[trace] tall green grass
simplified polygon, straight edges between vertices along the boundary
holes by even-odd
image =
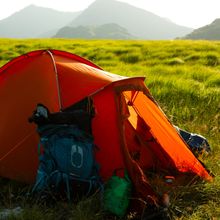
[[[169,118],[175,125],[192,132],[201,134],[207,138],[211,145],[213,152],[209,155],[201,158],[208,168],[216,177],[212,183],[198,184],[191,186],[182,186],[176,189],[171,202],[170,212],[173,219],[220,219],[220,181],[219,177],[220,173],[220,42],[198,41],[184,41],[180,40],[172,41],[130,41],[92,40],[88,41],[84,40],[63,40],[59,39],[25,40],[18,40],[0,39],[0,67],[12,59],[22,54],[33,50],[44,49],[55,49],[67,51],[87,58],[107,71],[126,76],[146,76],[146,84],[155,98]],[[100,219],[106,217],[97,207],[95,200],[85,200],[74,207],[63,208],[63,204],[56,204],[56,208],[52,208],[45,205],[42,207],[35,203],[32,207],[26,202],[18,191],[24,187],[11,187],[10,183],[0,183],[1,191],[0,207],[12,207],[18,204],[22,204],[25,209],[25,213],[17,219],[30,219],[30,216],[39,216],[35,219],[59,219],[63,216],[67,219]],[[11,193],[15,196],[11,198]],[[62,210],[65,210],[66,216]]]

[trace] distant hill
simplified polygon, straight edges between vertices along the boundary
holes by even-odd
[[[131,35],[136,36],[140,39],[171,39],[184,36],[194,30],[191,28],[180,26],[164,18],[158,16],[152,13],[125,3],[113,0],[97,0],[93,3],[71,22],[71,26],[75,27],[82,26],[98,26],[109,23],[115,23],[128,30]]]
[[[124,28],[116,24],[110,23],[112,24],[106,24],[98,26],[87,26],[69,27],[65,27],[59,30],[57,34],[53,37],[56,38],[73,38],[92,39],[134,39],[135,37],[129,34],[127,30]]]
[[[27,7],[0,21],[0,38],[32,38],[45,37],[49,37],[55,34],[57,30],[71,22],[74,18],[80,14],[80,12],[60,12],[52,9],[40,7],[33,5]]]
[[[205,26],[204,26],[195,30],[191,33],[185,36],[184,38],[187,39],[198,39],[215,40],[220,40],[220,18],[215,20],[210,24]]]

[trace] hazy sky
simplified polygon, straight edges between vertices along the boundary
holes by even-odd
[[[203,26],[210,23],[215,19],[220,17],[220,0],[120,0],[144,9],[148,11],[152,12],[162,17],[166,17],[176,23],[182,25],[195,28]],[[0,11],[0,19],[7,17],[13,13],[20,10],[25,7],[31,4],[34,4],[39,6],[53,8],[57,10],[64,11],[77,11],[82,10],[88,7],[88,5],[96,0],[2,0]]]

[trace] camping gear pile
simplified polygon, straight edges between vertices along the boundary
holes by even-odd
[[[40,136],[39,150],[39,164],[36,178],[36,182],[31,193],[44,193],[44,191],[53,189],[56,193],[62,191],[63,185],[66,187],[66,195],[69,201],[74,197],[74,193],[82,191],[81,194],[87,196],[99,188],[102,188],[101,180],[98,174],[98,166],[95,162],[94,157],[94,150],[95,146],[93,142],[93,138],[89,131],[91,132],[91,120],[92,116],[81,108],[80,110],[72,109],[64,112],[50,113],[46,107],[39,103],[37,107],[29,121],[37,124],[37,129]],[[43,148],[43,152],[41,152],[41,145]],[[81,122],[79,118],[83,118]]]
[[[165,171],[172,177],[189,173],[207,180],[213,179],[200,161],[195,156],[187,144],[195,146],[195,142],[190,139],[184,142],[185,136],[182,131],[178,132],[164,114],[146,87],[144,81],[145,77],[138,77],[130,78],[106,72],[91,62],[71,53],[55,50],[41,50],[28,53],[12,60],[0,69],[0,95],[2,103],[0,114],[4,116],[1,121],[0,128],[0,176],[31,184],[35,183],[33,191],[38,192],[43,190],[48,186],[55,185],[56,190],[61,185],[65,185],[64,190],[70,200],[72,193],[74,182],[87,182],[86,192],[90,192],[89,188],[101,189],[99,182],[110,184],[116,170],[120,169],[126,171],[116,176],[122,179],[129,179],[132,184],[132,196],[139,198],[151,207],[163,205],[163,199],[153,188],[148,180],[147,171],[161,173]],[[38,125],[38,134],[34,123],[28,123],[27,119],[32,113],[38,103],[43,103],[38,105],[36,110],[30,119]],[[130,184],[125,185],[124,191],[126,196],[121,198],[129,198]],[[39,134],[40,136],[40,147],[36,148],[39,144]],[[115,181],[121,182],[123,188],[124,181]],[[90,159],[85,160],[84,156]]]
[[[132,184],[128,176],[127,172],[124,173],[124,178],[118,177],[116,171],[114,173],[107,182],[105,186],[104,192],[103,205],[104,210],[108,211],[122,218],[125,214],[129,205],[129,201],[131,197],[132,189]]]
[[[204,153],[204,152],[209,153],[211,150],[210,146],[206,138],[201,135],[188,132],[184,130],[179,128],[180,127],[175,126],[177,130],[181,136],[190,148],[195,155],[198,155]]]

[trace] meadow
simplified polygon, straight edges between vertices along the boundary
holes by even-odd
[[[12,59],[22,54],[33,50],[44,49],[55,49],[67,51],[81,56],[88,59],[107,71],[121,75],[130,76],[146,76],[145,82],[154,97],[168,117],[174,124],[188,131],[202,135],[206,137],[211,145],[212,151],[209,155],[203,155],[200,159],[215,177],[213,182],[209,183],[199,183],[195,185],[182,187],[176,193],[171,200],[171,205],[169,208],[170,218],[183,220],[188,219],[192,220],[207,219],[213,220],[220,219],[220,103],[220,42],[216,41],[193,41],[185,40],[163,41],[130,41],[92,40],[88,41],[84,40],[64,40],[58,39],[26,40],[18,40],[0,39],[0,67]],[[43,204],[27,202],[22,194],[26,188],[22,185],[4,179],[0,179],[0,208],[10,208],[18,205],[25,209],[23,214],[17,217],[12,217],[9,219],[102,219],[106,219],[100,209],[94,198],[86,199],[73,206],[60,202],[56,203],[55,208],[49,207]],[[131,216],[127,216],[126,219],[131,219]]]

